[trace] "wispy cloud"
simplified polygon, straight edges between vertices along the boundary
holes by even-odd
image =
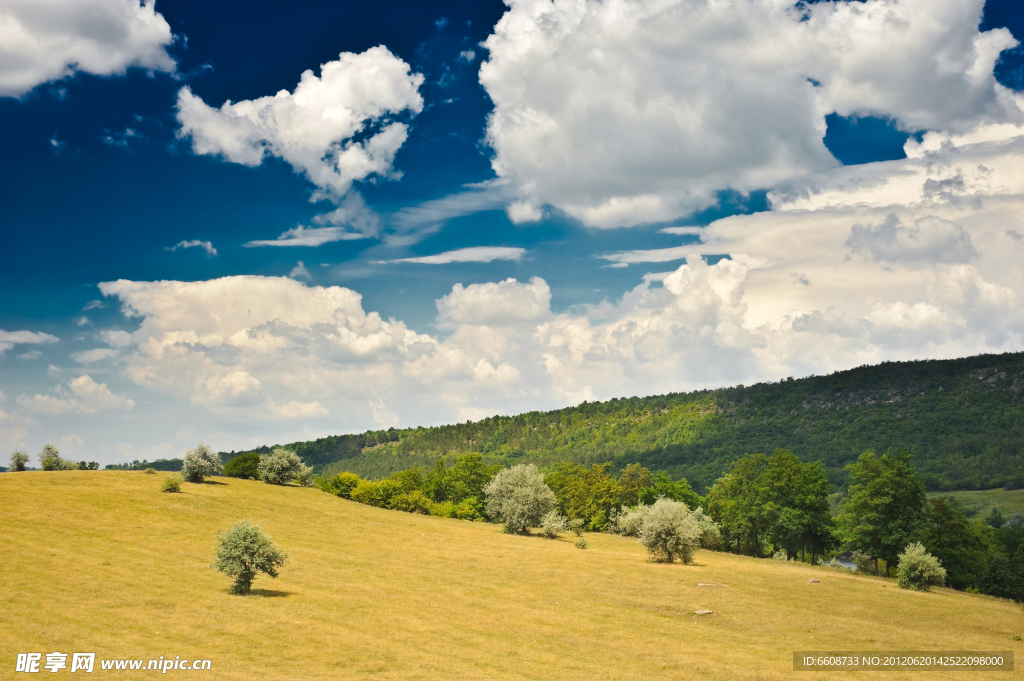
[[[217,251],[210,241],[191,240],[187,241],[182,241],[174,246],[165,248],[166,251],[175,251],[180,249],[201,247],[206,251],[208,256],[213,257],[218,255]]]
[[[469,247],[427,256],[397,259],[377,262],[384,263],[401,263],[438,264],[460,263],[467,262],[487,263],[497,260],[507,260],[518,261],[527,253],[526,249],[515,247]]]
[[[0,330],[0,354],[11,348],[16,344],[37,344],[57,342],[58,338],[47,333],[24,331],[14,331],[12,332]]]
[[[313,247],[336,241],[366,239],[365,235],[349,231],[342,227],[333,227],[311,228],[300,225],[283,233],[276,240],[256,240],[247,242],[244,246],[249,247],[274,246],[300,246]]]
[[[288,276],[292,278],[303,277],[307,279],[311,279],[311,276],[309,272],[305,267],[303,261],[299,260],[297,266],[290,271]]]
[[[609,254],[594,256],[615,263],[612,267],[625,267],[630,264],[641,263],[652,263],[667,262],[684,259],[690,254],[694,253],[694,247],[691,245],[659,249],[622,251]]]
[[[404,208],[392,214],[389,221],[393,231],[387,239],[390,243],[399,244],[414,243],[424,236],[437,230],[447,220],[484,211],[501,209],[510,201],[510,195],[506,183],[490,181],[483,183],[467,186],[465,190],[442,198],[428,201]]]

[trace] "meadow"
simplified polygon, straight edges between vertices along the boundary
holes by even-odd
[[[894,581],[784,562],[700,550],[693,565],[650,563],[636,539],[588,533],[589,549],[575,549],[569,535],[558,540],[502,534],[499,525],[401,513],[358,504],[312,489],[227,478],[185,485],[181,494],[160,494],[162,476],[133,471],[71,471],[0,474],[0,543],[4,548],[4,588],[0,594],[0,677],[12,678],[17,652],[95,652],[98,658],[200,658],[213,660],[205,679],[757,679],[791,679],[793,650],[1007,650],[1024,664],[1024,609],[1013,602],[938,588],[926,594],[896,589]],[[230,595],[228,578],[211,569],[217,533],[242,518],[258,522],[290,556],[278,579],[259,576],[249,597]],[[1006,672],[880,672],[885,679],[1006,679]],[[107,678],[149,678],[154,672],[96,671]],[[851,673],[800,672],[800,679],[830,679]]]
[[[995,508],[1007,519],[1018,514],[1024,514],[1024,489],[1008,490],[1001,488],[988,490],[939,492],[929,493],[929,497],[953,498],[961,504],[965,512],[977,517],[985,518]]]

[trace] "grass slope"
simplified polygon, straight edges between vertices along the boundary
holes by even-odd
[[[889,581],[804,566],[702,551],[693,566],[650,564],[636,540],[591,534],[589,550],[576,550],[570,541],[505,535],[494,525],[412,515],[359,505],[308,488],[278,487],[233,478],[186,486],[180,495],[158,493],[162,475],[112,471],[0,474],[0,542],[4,548],[4,588],[0,596],[0,676],[12,675],[16,652],[96,652],[98,658],[206,657],[214,662],[204,679],[791,679],[793,650],[1012,650],[1024,660],[1022,608],[1007,601],[938,589],[930,594],[900,591]],[[226,578],[210,569],[216,533],[243,517],[258,521],[291,556],[277,581],[260,577],[250,598],[228,595]],[[994,672],[932,672],[928,679],[995,679]],[[106,671],[105,678],[150,678],[149,674]],[[803,672],[802,680],[836,678],[825,673]],[[885,674],[885,678],[922,679],[921,673]],[[691,614],[704,607],[715,611],[710,617]]]
[[[969,516],[985,518],[990,514],[993,508],[998,509],[1005,518],[1010,518],[1015,515],[1020,514],[1024,515],[1024,489],[1008,490],[998,489],[975,491],[936,492],[929,494],[929,497],[938,497],[957,500]]]
[[[1005,485],[1024,486],[1024,352],[937,361],[893,362],[796,380],[642,398],[635,397],[583,404],[561,410],[490,418],[473,423],[336,436],[286,445],[327,475],[346,470],[368,477],[382,477],[411,466],[433,467],[436,457],[473,451],[483,453],[488,461],[509,464],[528,460],[543,467],[567,460],[586,464],[613,460],[618,468],[633,462],[684,477],[702,494],[734,461],[748,453],[769,453],[776,448],[790,449],[806,460],[823,461],[833,486],[843,486],[847,477],[844,467],[867,449],[909,448],[929,489],[986,489]]]

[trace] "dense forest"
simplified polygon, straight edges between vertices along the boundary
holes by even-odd
[[[657,396],[611,399],[548,412],[535,412],[438,427],[366,432],[282,445],[328,476],[345,469],[367,477],[382,477],[417,465],[432,469],[435,459],[477,451],[488,464],[531,462],[549,470],[563,460],[586,464],[611,461],[617,471],[634,462],[687,479],[698,493],[704,493],[733,463],[747,453],[769,453],[778,448],[794,451],[804,461],[821,461],[833,489],[843,489],[848,482],[845,467],[866,450],[909,449],[926,486],[932,490],[981,489],[1001,486],[1024,487],[1024,352],[959,359],[887,363],[801,379]],[[221,453],[226,461],[242,452]]]

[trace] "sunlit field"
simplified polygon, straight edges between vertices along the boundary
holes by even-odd
[[[577,550],[568,536],[558,540],[501,534],[500,526],[401,513],[356,504],[310,488],[282,487],[228,478],[184,486],[181,494],[160,494],[163,473],[111,472],[34,472],[0,475],[0,543],[3,547],[4,587],[0,593],[0,678],[13,678],[17,652],[95,652],[98,658],[210,658],[211,671],[166,673],[212,679],[791,679],[793,650],[1012,650],[1024,665],[1024,609],[1008,601],[938,589],[927,594],[898,590],[892,580],[700,550],[693,565],[648,563],[643,547],[633,539],[598,534],[586,535],[591,548]],[[290,556],[278,579],[259,576],[249,597],[230,595],[228,578],[211,569],[217,533],[242,518],[257,521]],[[946,679],[1009,678],[1006,672],[871,672],[871,678]],[[100,671],[98,677],[151,679],[156,672]],[[799,672],[799,679],[838,678],[852,673]]]
[[[1008,519],[1016,514],[1024,514],[1024,489],[1007,491],[1001,488],[978,491],[958,491],[929,493],[928,497],[954,498],[963,505],[965,511],[981,514],[983,518],[989,514],[993,508],[998,509],[1003,516]]]

